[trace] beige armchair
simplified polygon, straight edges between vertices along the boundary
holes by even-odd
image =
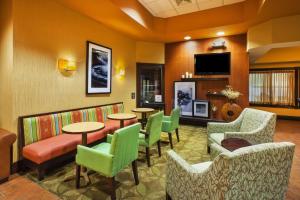
[[[249,108],[245,108],[238,118],[234,121],[229,123],[218,123],[212,122],[208,123],[207,129],[208,139],[208,152],[210,152],[209,147],[211,143],[216,143],[220,145],[222,140],[228,138],[241,138],[246,140],[252,144],[258,144],[262,143],[273,142],[273,137],[275,129],[276,121],[276,114],[264,111]]]
[[[281,200],[285,199],[285,195],[287,190],[295,145],[286,141],[281,143],[268,143],[251,146],[238,149],[232,152],[227,151],[222,153],[211,162],[206,162],[193,165],[190,165],[173,151],[169,151],[167,155],[166,186],[167,199],[178,200],[216,200],[220,199],[231,200],[245,200],[268,199]]]

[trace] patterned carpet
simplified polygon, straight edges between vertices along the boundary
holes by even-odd
[[[156,146],[151,149],[151,167],[148,168],[144,158],[146,154],[140,153],[139,157],[142,161],[138,161],[138,170],[140,183],[137,187],[134,183],[131,166],[128,167],[116,176],[116,180],[119,182],[117,190],[117,199],[135,200],[146,199],[165,199],[165,176],[166,156],[166,152],[170,149],[169,144],[162,144],[162,155],[159,159]],[[103,191],[107,191],[107,180],[96,173],[90,174],[91,184],[85,187],[83,185],[78,191],[75,187],[75,180],[67,182],[63,182],[64,178],[73,174],[75,168],[74,162],[58,169],[54,170],[47,175],[44,180],[39,182],[36,178],[36,174],[33,172],[26,174],[26,177],[35,182],[47,190],[55,194],[62,199],[69,200],[86,200],[90,199],[99,200],[110,200],[110,196]],[[204,161],[208,161],[210,158],[206,151],[206,129],[192,126],[183,126],[179,129],[180,139],[180,143],[177,142],[175,133],[173,137],[174,150],[191,164],[198,163]],[[168,141],[167,133],[162,133],[162,141]],[[85,184],[83,179],[81,179],[81,185]],[[144,151],[144,148],[139,150]]]

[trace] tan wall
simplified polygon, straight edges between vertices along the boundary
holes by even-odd
[[[135,100],[130,99],[130,93],[135,91],[135,41],[98,23],[93,20],[66,8],[50,0],[19,0],[15,1],[14,10],[14,73],[13,80],[14,84],[13,117],[14,131],[16,131],[18,116],[30,114],[82,107],[122,101],[125,103],[125,109],[128,111],[135,106]],[[113,55],[113,68],[112,91],[111,95],[96,95],[87,97],[85,93],[86,65],[86,41],[89,40],[112,48]],[[64,58],[76,61],[78,66],[77,72],[72,77],[65,77],[60,74],[57,69],[57,62],[58,58]],[[116,74],[116,68],[125,67],[125,79],[120,79]]]
[[[247,44],[247,50],[267,45],[271,45],[277,43],[286,43],[291,42],[300,41],[300,15],[295,15],[291,16],[273,19],[267,22],[249,28],[247,35],[248,35]]]
[[[11,78],[13,63],[13,30],[12,1],[8,0],[2,0],[0,3],[0,127],[6,129],[11,130],[12,126],[11,124],[12,114],[12,95]]]
[[[136,60],[137,62],[146,63],[153,63],[164,64],[165,62],[165,47],[164,43],[145,42],[139,41],[136,44]]]

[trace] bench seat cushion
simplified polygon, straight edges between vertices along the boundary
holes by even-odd
[[[34,162],[37,164],[40,164],[44,162],[72,151],[75,150],[78,144],[81,144],[82,139],[81,134],[60,134],[60,135],[53,137],[48,138],[28,145],[23,148],[23,155],[25,158]],[[109,133],[113,133],[115,130],[119,129],[120,122],[116,120],[107,120],[105,123],[105,128],[99,131],[92,133],[87,134],[87,139],[88,145],[102,139]],[[125,120],[125,126],[136,123],[138,119],[134,119],[130,120]]]
[[[57,136],[42,140],[38,142],[33,143],[24,147],[23,150],[23,156],[27,159],[32,161],[38,164],[40,164],[46,161],[59,156],[67,153],[75,149],[76,149],[78,142],[78,137],[74,137],[74,135],[66,134],[62,134]]]

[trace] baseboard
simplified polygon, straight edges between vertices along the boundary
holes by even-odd
[[[0,179],[0,184],[7,182],[9,180],[7,176],[6,178]]]
[[[290,116],[278,115],[277,117],[278,119],[287,120],[291,120],[300,121],[300,116]]]
[[[19,172],[20,171],[21,161],[17,161],[13,163],[11,167],[11,174],[14,174]]]
[[[181,116],[179,122],[181,123],[179,124],[190,125],[206,127],[208,122],[224,122],[223,120],[207,118],[192,117],[188,116]]]

